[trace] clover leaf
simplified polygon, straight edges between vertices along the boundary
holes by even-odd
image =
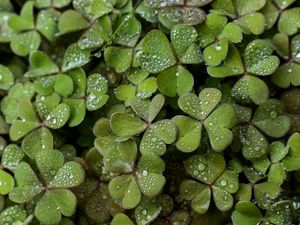
[[[64,159],[63,154],[56,150],[49,149],[38,152],[36,158],[37,166],[41,174],[42,183],[39,179],[29,164],[25,162],[21,162],[14,171],[14,174],[17,186],[9,193],[9,198],[13,201],[18,203],[27,202],[36,196],[42,194],[40,193],[45,192],[35,206],[35,215],[37,219],[45,224],[59,223],[61,219],[61,214],[65,216],[70,216],[74,214],[77,201],[75,195],[70,190],[66,189],[77,186],[83,182],[84,178],[84,172],[80,164],[73,162],[68,162],[64,164]]]
[[[222,211],[226,211],[230,209],[233,205],[233,197],[230,195],[238,191],[239,186],[237,177],[236,173],[225,169],[225,162],[224,158],[220,155],[215,153],[211,153],[206,156],[196,155],[192,156],[185,162],[185,166],[187,173],[196,179],[203,183],[197,183],[193,181],[186,181],[186,183],[182,183],[181,189],[182,193],[189,193],[183,196],[188,200],[192,200],[192,207],[196,212],[201,213],[206,213],[210,204],[211,195],[212,195],[217,208]],[[188,185],[189,182],[192,185]]]
[[[215,108],[219,102],[221,98],[221,94],[218,89],[210,88],[206,88],[201,91],[198,98],[195,94],[189,93],[184,95],[179,98],[178,102],[179,106],[182,110],[196,119],[200,121],[198,126],[196,126],[197,132],[201,132],[202,123],[207,131],[213,149],[217,151],[222,151],[231,143],[232,139],[232,132],[228,129],[231,129],[235,124],[235,112],[232,106],[228,104],[223,104],[219,107]],[[192,151],[192,148],[188,143],[181,143],[181,145],[184,149],[181,150],[185,151]],[[200,144],[201,135],[199,135],[196,142]],[[192,147],[194,148],[197,146]]]

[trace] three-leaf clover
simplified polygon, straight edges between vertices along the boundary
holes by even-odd
[[[36,156],[36,162],[40,177],[38,177],[36,173],[27,162],[21,162],[14,171],[14,177],[16,182],[16,186],[9,194],[10,201],[11,200],[18,203],[28,202],[37,197],[39,198],[34,210],[35,217],[44,224],[55,224],[60,222],[62,215],[66,216],[70,216],[74,214],[76,207],[77,201],[76,197],[68,188],[74,187],[80,185],[84,179],[84,171],[81,166],[81,165],[75,162],[70,162],[64,163],[64,158],[62,153],[57,150],[49,149],[45,149],[45,150],[38,152]]]

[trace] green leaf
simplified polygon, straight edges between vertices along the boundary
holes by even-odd
[[[185,94],[178,99],[178,104],[182,111],[183,111],[198,120],[202,120],[206,118],[216,106],[219,102],[221,98],[221,93],[218,89],[212,88],[205,88],[199,93],[199,97],[192,93],[189,93]]]
[[[221,188],[220,187],[212,186],[212,188],[213,198],[217,208],[221,211],[227,211],[232,208],[234,202],[233,201],[233,197],[229,193],[225,191]]]
[[[226,39],[230,42],[233,43],[238,43],[242,41],[243,37],[242,31],[239,25],[232,22],[229,23],[225,25],[223,30],[219,37],[221,39],[225,38]]]
[[[115,113],[111,116],[111,120],[110,122],[112,131],[117,135],[121,137],[128,136],[133,136],[142,132],[147,128],[147,124],[141,120],[139,119],[124,113]]]
[[[50,181],[49,187],[66,188],[74,187],[80,185],[84,180],[85,174],[83,169],[79,163],[73,162],[67,162],[60,168],[55,176],[51,182]]]
[[[211,153],[206,157],[204,157],[200,155],[195,155],[189,158],[184,164],[186,170],[188,174],[200,181],[207,184],[211,184],[214,183],[217,178],[222,174],[225,169],[225,161],[223,157],[219,154],[215,153]]]
[[[162,207],[158,204],[153,202],[147,201],[143,201],[136,207],[135,212],[135,218],[137,225],[145,225],[150,223],[157,218],[162,209]]]
[[[21,162],[17,167],[14,172],[14,175],[17,186],[11,192],[10,190],[9,196],[10,200],[15,201],[13,202],[21,203],[26,202],[30,200],[35,196],[41,192],[43,187],[35,173],[29,165],[29,164],[25,162]]]
[[[92,15],[94,19],[96,19],[105,15],[111,12],[112,12],[113,8],[110,2],[106,1],[92,1],[91,6],[90,5],[91,9],[90,10]]]
[[[300,63],[300,49],[299,45],[300,41],[300,35],[295,35],[291,40],[291,49],[292,57],[294,58],[295,62]]]
[[[229,193],[232,194],[237,192],[239,188],[239,181],[237,173],[234,172],[229,170],[225,170],[223,174],[215,181],[214,186],[217,187],[218,187],[224,191]]]
[[[183,6],[181,7],[166,7],[159,10],[158,16],[159,20],[163,25],[169,29],[171,29],[177,24],[182,23],[180,24],[192,25],[196,25],[201,23],[205,20],[206,14],[202,9],[194,7],[187,7]]]
[[[64,103],[62,103],[57,106],[46,116],[45,121],[45,125],[53,129],[57,129],[60,128],[66,124],[70,116],[70,109],[68,105]]]
[[[268,182],[272,182],[280,184],[282,184],[286,178],[286,174],[285,169],[283,165],[279,163],[275,163],[273,164],[272,164],[269,170],[268,178]]]
[[[87,87],[87,81],[85,71],[81,68],[75,68],[77,69],[70,70],[68,73],[70,77],[71,77],[73,81],[74,89],[72,96],[74,98],[79,98],[85,96]]]
[[[134,225],[134,224],[128,216],[122,213],[119,213],[115,215],[111,223],[111,225],[120,225],[118,224],[127,225]]]
[[[131,106],[136,113],[146,121],[149,123],[151,123],[155,118],[160,111],[163,106],[165,101],[165,97],[163,95],[159,94],[155,96],[154,96],[151,101],[149,100],[144,100],[137,98],[133,98],[130,104],[131,104]]]
[[[277,6],[271,1],[266,1],[266,2],[265,6],[259,11],[264,14],[266,24],[265,25],[265,29],[268,30],[272,28],[277,21],[279,14]]]
[[[225,60],[228,52],[228,41],[225,39],[223,39],[205,48],[203,53],[204,59],[208,66],[216,66],[220,65],[223,60]]]
[[[196,40],[198,36],[198,34],[195,28],[194,27],[182,24],[177,24],[179,25],[174,26],[171,32],[170,36],[172,44],[177,54],[177,55],[183,63],[187,63],[196,64],[201,62],[202,60],[201,52],[200,48],[195,45]]]
[[[279,196],[280,192],[280,185],[275,183],[269,182],[262,182],[264,183],[256,184],[254,187],[254,195],[258,205],[261,209],[268,209],[269,207],[278,196]]]
[[[110,195],[115,199],[120,201],[122,202],[122,206],[124,209],[128,209],[135,208],[138,204],[140,201],[141,197],[141,193],[137,184],[132,176],[128,175],[121,175],[123,176],[118,176],[114,178],[109,182],[109,187],[108,185]]]
[[[300,78],[299,74],[300,70],[300,65],[292,62],[293,63],[286,63],[281,65],[272,75],[271,79],[273,83],[277,86],[281,88],[287,88],[291,86],[291,85],[295,86],[299,86],[300,84]]]
[[[66,189],[58,189],[56,190],[51,190],[48,194],[50,198],[53,198],[56,204],[58,210],[65,216],[72,216],[75,212],[77,203],[77,199],[75,195],[70,190]]]
[[[249,127],[246,134],[245,141],[242,152],[243,152],[243,156],[247,159],[252,159],[259,158],[263,156],[267,153],[268,147],[268,142],[264,136],[253,126],[249,126]]]
[[[57,73],[59,70],[58,66],[55,63],[50,57],[43,52],[41,51],[32,51],[29,58],[30,65],[30,69],[25,74],[26,77],[37,77],[50,74]]]
[[[288,58],[289,57],[290,47],[289,38],[286,34],[282,33],[279,33],[275,34],[272,40],[272,41],[275,46],[275,48],[279,55],[284,58]]]
[[[198,148],[200,144],[201,140],[202,124],[195,120],[191,118],[183,116],[178,115],[178,116],[173,117],[172,120],[176,125],[178,130],[178,138],[176,142],[176,146],[180,151],[185,152],[192,152]]]
[[[145,176],[143,174],[139,179],[138,181],[141,192],[146,196],[151,197],[158,195],[163,189],[164,186],[166,182],[166,180],[164,176],[160,174],[159,174],[150,173]]]
[[[140,52],[138,54],[138,58],[141,68],[142,68],[151,73],[157,73],[162,71],[175,64],[176,60],[172,49],[170,44],[167,38],[161,31],[157,30],[152,30],[146,35],[142,41],[141,46]]]
[[[0,224],[13,224],[17,221],[22,221],[22,222],[26,219],[27,215],[26,210],[25,210],[18,205],[13,205],[15,206],[11,206],[3,210],[0,215]]]
[[[26,121],[22,121],[18,120],[13,123],[9,131],[9,135],[11,139],[11,140],[16,141],[23,137],[31,131],[35,129],[39,126],[39,123],[37,122]]]
[[[70,118],[68,124],[70,127],[74,127],[78,125],[84,120],[86,113],[85,101],[82,99],[74,99],[68,98],[70,99],[64,99],[63,102],[67,104],[69,106],[71,113]]]
[[[293,213],[291,203],[290,201],[286,201],[282,200],[284,201],[279,201],[275,203],[269,208],[268,209],[266,214],[265,217],[267,220],[276,225],[292,223],[293,219]]]
[[[176,66],[174,66],[160,73],[157,77],[157,84],[160,91],[160,92],[169,97],[174,97],[178,94],[180,96],[189,92],[193,89],[194,79],[191,73],[183,67],[181,66],[174,67]]]
[[[276,142],[272,142],[269,146],[269,153],[271,161],[274,163],[281,161],[288,153],[289,152],[289,148],[285,146],[282,142],[278,141],[274,141]]]
[[[287,10],[284,10],[280,17],[278,21],[278,29],[281,33],[285,33],[289,36],[291,36],[297,33],[300,27],[300,9],[299,7],[295,7]],[[294,23],[290,24],[290,21],[295,21]]]
[[[44,119],[61,101],[61,98],[57,93],[53,92],[53,93],[47,96],[41,95],[37,95],[35,101],[35,107],[40,117],[40,118]]]
[[[234,85],[232,89],[232,93],[231,94],[235,101],[240,102],[238,103],[249,104],[254,103],[258,105],[260,105],[264,103],[269,97],[269,91],[268,87],[264,81],[254,76],[248,75],[241,77]]]
[[[228,104],[223,104],[218,108],[205,120],[204,125],[207,131],[210,141],[212,148],[216,151],[222,151],[227,147],[229,146],[233,139],[233,135],[230,129],[236,124],[235,110],[234,109],[232,105]]]
[[[14,81],[14,77],[12,73],[9,69],[9,68],[6,67],[2,65],[0,65],[0,89],[5,90],[7,90],[13,85]]]
[[[236,10],[238,14],[239,15],[243,15],[260,10],[262,8],[263,8],[266,2],[266,0],[255,0],[251,2],[250,2],[246,0],[236,0],[235,2]]]
[[[130,47],[134,47],[138,41],[140,36],[142,27],[140,22],[133,15],[128,14],[126,15],[120,16],[114,24],[114,26],[116,30],[114,34],[113,43],[116,44],[125,46]]]
[[[207,69],[208,74],[213,77],[221,78],[230,76],[234,76],[239,75],[244,73],[244,68],[239,52],[234,45],[229,45],[227,56],[223,63],[216,67],[208,66]]]
[[[273,51],[273,47],[271,46],[270,42],[260,39],[258,39],[253,41],[248,44],[245,50],[245,55],[244,55],[247,71],[254,74],[263,76],[268,75],[269,75],[275,72],[275,71],[279,65],[279,58],[276,56],[272,55]]]
[[[89,25],[88,21],[79,13],[77,11],[70,9],[65,11],[64,11],[59,18],[58,25],[58,30],[60,35],[76,31],[84,29],[88,27]]]
[[[166,150],[166,148],[165,144],[171,144],[176,140],[177,134],[177,130],[175,124],[170,120],[164,119],[166,120],[161,120],[151,125],[149,129],[146,131],[143,137],[140,145],[140,149],[142,153],[151,152],[160,155],[164,154]]]
[[[59,94],[63,97],[65,97],[71,95],[73,92],[73,82],[71,78],[67,75],[63,74],[60,74],[55,77],[54,91]]]
[[[262,215],[260,211],[253,202],[242,201],[240,203],[239,201],[235,207],[235,211],[233,212],[231,217],[233,222],[233,225],[254,225],[258,224],[261,220],[262,219]]]
[[[211,197],[211,189],[205,185],[191,180],[185,180],[181,183],[180,188],[180,195],[186,200],[191,201],[191,206],[194,211],[200,214],[203,214],[207,212],[210,205]]]
[[[58,224],[61,220],[62,217],[61,214],[57,208],[59,206],[57,206],[54,198],[49,194],[45,194],[37,204],[34,212],[35,216],[38,220],[44,224],[49,225],[54,224]]]
[[[50,41],[52,42],[55,41],[56,37],[57,29],[57,21],[60,14],[56,11],[53,11],[50,9],[46,10],[40,10],[37,16],[36,25],[37,30]]]
[[[77,43],[72,43],[66,50],[63,58],[62,65],[62,71],[66,71],[74,68],[83,66],[84,65],[90,61],[90,51],[88,50],[81,50]]]
[[[143,81],[138,85],[137,90],[136,96],[142,99],[145,99],[151,97],[153,93],[155,93],[157,89],[157,85],[156,78],[154,77],[149,77]]]
[[[242,31],[246,34],[251,34],[258,35],[263,33],[265,29],[265,24],[266,24],[264,15],[261,13],[255,12],[257,13],[253,13],[242,16],[238,21],[238,23],[240,26]]]
[[[8,145],[7,145],[2,154],[1,163],[1,165],[5,168],[10,169],[8,170],[14,171],[23,158],[24,156],[24,154],[22,150],[18,145],[14,144],[10,144]]]
[[[117,73],[121,73],[126,71],[130,66],[132,61],[133,50],[129,48],[110,46],[106,48],[105,47],[104,55],[105,61],[109,67],[111,67],[115,69]]]
[[[287,116],[283,115],[284,113],[284,106],[282,102],[276,99],[270,99],[267,101],[259,106],[255,113],[253,117],[253,124],[269,136],[272,137],[276,138],[283,137],[289,130],[291,126],[291,119]]]
[[[41,42],[41,38],[39,34],[35,31],[28,31],[23,33],[15,35],[12,39],[10,45],[11,48],[14,53],[19,56],[25,56],[29,54],[30,52],[35,51],[39,48]]]
[[[132,85],[119,85],[116,89],[115,94],[117,99],[121,101],[124,101],[124,105],[126,106],[130,106],[130,103],[135,96],[136,88]]]
[[[7,194],[13,189],[14,185],[14,180],[12,176],[8,173],[3,170],[0,170],[0,193],[1,195],[5,195]]]
[[[33,10],[34,4],[33,6],[33,1],[27,1],[23,6],[20,13],[20,16],[14,16],[10,18],[9,22],[8,22],[10,27],[17,33],[22,31],[25,30],[29,30],[34,28],[34,19]]]
[[[62,153],[56,150],[49,149],[45,149],[36,153],[36,157],[35,157],[37,165],[45,182],[49,183],[54,177],[58,171],[63,165],[64,161],[64,157]]]
[[[289,137],[287,145],[290,147],[289,154],[290,155],[296,157],[300,157],[300,146],[299,142],[300,138],[300,133],[295,133],[293,134]]]

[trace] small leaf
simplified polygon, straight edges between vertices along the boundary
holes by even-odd
[[[115,69],[117,73],[121,73],[126,71],[130,66],[131,64],[133,51],[131,50],[133,49],[120,47],[108,46],[110,47],[105,48],[104,55],[105,61],[109,67],[111,67]]]
[[[83,99],[74,99],[68,98],[70,99],[64,99],[63,102],[67,104],[69,106],[71,113],[70,118],[68,124],[70,127],[74,127],[78,125],[84,120],[86,113],[86,108],[85,103]]]
[[[254,225],[258,224],[261,220],[262,219],[262,215],[260,211],[253,202],[242,201],[240,203],[239,201],[235,207],[235,211],[233,212],[231,217],[234,225]]]
[[[274,163],[281,161],[288,153],[289,151],[288,147],[285,147],[283,143],[279,141],[274,141],[276,142],[272,142],[269,146],[269,153],[271,161]]]
[[[287,10],[284,10],[280,17],[278,21],[278,29],[281,33],[285,33],[289,36],[291,36],[297,33],[300,27],[300,9],[299,7],[295,7]],[[290,24],[290,21],[295,21],[294,23]]]
[[[14,53],[19,56],[25,56],[29,54],[30,52],[35,51],[39,48],[41,40],[41,38],[39,34],[35,31],[28,31],[23,33],[15,35],[12,39],[10,45],[11,48]]]
[[[17,221],[22,221],[22,222],[26,219],[27,215],[26,210],[22,209],[21,206],[17,205],[12,206],[8,207],[1,212],[0,217],[0,224],[13,224]]]
[[[245,50],[245,60],[247,71],[254,74],[263,76],[272,74],[276,70],[279,65],[279,58],[276,56],[272,55],[273,51],[273,49],[271,45],[268,41],[260,39],[258,39],[253,41],[248,44]]]
[[[68,95],[72,94],[73,90],[73,82],[71,78],[68,75],[60,74],[56,76],[55,81],[54,87],[53,87],[55,92],[59,94],[64,97],[68,96]]]
[[[265,29],[265,18],[263,14],[261,13],[255,12],[257,13],[253,13],[242,16],[238,21],[238,23],[240,26],[242,31],[246,34],[251,34],[258,35],[263,33]]]
[[[22,121],[18,120],[13,123],[9,131],[9,133],[11,140],[16,141],[23,137],[31,131],[35,129],[39,126],[39,123],[37,122],[26,121]]]
[[[217,208],[221,211],[227,211],[232,208],[233,204],[233,197],[229,193],[225,191],[221,188],[214,186],[212,188],[213,198]]]
[[[284,115],[283,116],[284,111],[284,107],[283,103],[276,99],[270,99],[264,103],[260,106],[258,108],[255,113],[253,117],[253,124],[269,136],[277,138],[282,137],[288,132],[291,126],[291,121],[289,117]]]
[[[136,113],[146,121],[149,123],[151,123],[155,118],[163,106],[165,101],[164,95],[158,94],[150,101],[151,100],[142,100],[138,98],[134,98],[131,102],[131,106]]]
[[[205,48],[203,53],[204,59],[208,66],[216,66],[220,65],[223,60],[225,60],[228,52],[228,41],[225,39],[223,39]]]
[[[162,209],[162,208],[159,204],[148,201],[143,201],[145,202],[142,202],[136,207],[135,212],[135,217],[137,225],[145,225],[150,223],[157,218]]]
[[[245,142],[243,148],[243,156],[247,159],[252,159],[259,158],[263,156],[267,153],[268,147],[268,142],[264,136],[253,126],[249,126],[249,127],[246,134]]]
[[[204,125],[207,131],[210,141],[212,148],[216,151],[222,151],[227,147],[229,146],[233,139],[233,135],[230,129],[236,124],[235,111],[233,107],[229,104],[223,104],[218,108],[205,120]]]
[[[300,70],[300,65],[295,63],[284,63],[286,64],[282,64],[272,75],[271,79],[273,83],[277,86],[281,88],[287,88],[291,86],[291,85],[295,86],[299,86],[300,84],[300,78],[299,74]]]
[[[248,75],[244,76],[238,80],[235,84],[232,89],[232,96],[237,102],[245,104],[249,104],[254,103],[258,105],[260,105],[266,101],[269,97],[269,91],[268,87],[264,81],[254,76]]]
[[[219,154],[215,153],[211,153],[206,157],[204,157],[200,155],[195,155],[189,158],[184,164],[186,170],[188,174],[202,182],[207,184],[211,184],[214,183],[217,178],[222,174],[225,169],[225,161],[223,157]]]
[[[77,199],[75,195],[70,190],[66,189],[58,189],[56,190],[51,190],[48,194],[50,198],[53,198],[56,204],[58,210],[65,216],[72,216],[75,212],[77,203]]]
[[[14,185],[14,180],[12,176],[8,173],[3,170],[0,170],[0,194],[2,195],[6,195],[13,189]]]
[[[254,195],[258,205],[261,209],[268,209],[269,207],[278,196],[279,196],[280,192],[280,185],[275,183],[269,182],[262,182],[264,183],[256,184],[254,187]]]
[[[25,76],[28,77],[36,77],[51,74],[56,73],[60,70],[59,69],[52,59],[42,51],[32,51],[29,58],[30,66],[30,68],[28,72],[25,73]]]
[[[242,31],[240,27],[236,24],[232,22],[231,22],[227,24],[226,24],[221,34],[220,35],[220,39],[226,38],[224,39],[226,39],[230,42],[234,43],[238,43],[242,41],[243,37]]]
[[[176,95],[180,96],[189,92],[192,90],[194,83],[194,79],[192,74],[182,66],[178,66],[176,67],[174,66],[158,74],[157,78],[157,82],[158,88],[162,94],[163,94],[169,97],[175,97]]]
[[[215,67],[208,66],[207,69],[208,74],[213,77],[221,78],[230,76],[234,76],[239,75],[244,73],[244,68],[239,52],[234,45],[229,45],[227,56],[223,63],[222,62],[219,66]]]
[[[81,14],[74,10],[69,9],[69,10],[64,11],[59,18],[58,25],[59,34],[64,34],[80,30],[87,28],[89,25],[89,24]]]
[[[44,224],[48,225],[53,224],[58,224],[61,220],[62,217],[61,214],[57,208],[57,206],[54,198],[49,194],[45,194],[37,204],[35,208],[34,214],[37,219]]]
[[[117,99],[121,101],[124,101],[124,105],[126,106],[130,106],[130,102],[134,99],[136,91],[136,88],[132,85],[124,85],[120,84],[116,89],[115,94]]]
[[[201,23],[205,20],[206,14],[202,9],[194,7],[186,7],[182,6],[184,7],[166,7],[159,10],[158,16],[159,20],[163,25],[169,29],[171,29],[177,24],[182,23],[180,24],[192,25],[196,25]]]
[[[176,146],[180,151],[185,152],[191,152],[195,150],[199,147],[201,140],[202,124],[199,122],[191,118],[183,116],[178,115],[178,116],[173,117],[172,120],[176,125],[178,130],[178,138],[176,142]]]
[[[151,197],[158,195],[163,189],[164,186],[166,182],[166,180],[164,176],[160,174],[149,173],[148,175],[140,177],[138,182],[142,193],[146,196]]]
[[[111,223],[111,225],[120,225],[118,224],[127,225],[134,225],[134,224],[128,216],[122,213],[119,213],[115,215]]]
[[[1,163],[1,165],[5,168],[10,169],[8,170],[14,171],[23,158],[24,156],[24,154],[22,150],[18,145],[14,144],[10,144],[8,145],[7,145],[2,154]]]
[[[0,65],[0,89],[5,90],[7,90],[13,85],[14,81],[14,77],[12,73],[9,69],[9,68],[6,67],[2,65]]]
[[[66,50],[63,58],[62,67],[62,71],[66,71],[74,68],[83,66],[84,65],[90,61],[90,51],[88,50],[84,50],[80,49],[78,45],[76,43],[72,43]]]
[[[45,182],[49,183],[54,177],[58,171],[63,165],[64,161],[64,157],[62,153],[56,150],[49,149],[45,149],[36,153],[36,162],[39,170]]]
[[[167,38],[161,31],[157,30],[153,30],[148,33],[147,34],[142,41],[141,46],[141,52],[139,52],[139,56],[138,57],[140,65],[142,68],[151,73],[156,73],[160,72],[173,65],[177,62],[174,55],[170,44]]]
[[[138,134],[142,132],[146,129],[147,125],[147,124],[139,119],[132,116],[128,115],[124,113],[116,113],[111,116],[111,128],[113,132],[117,135],[121,137],[128,136],[132,136]]]
[[[178,101],[178,104],[181,109],[181,110],[194,117],[195,119],[202,120],[206,118],[216,106],[219,102],[221,98],[221,93],[218,89],[212,88],[205,88],[199,93],[199,97],[192,93],[188,93],[180,97]]]
[[[79,185],[84,181],[84,177],[85,177],[84,171],[80,164],[79,164],[75,162],[67,162],[61,167],[51,182],[50,181],[49,187],[53,187],[66,188],[74,187]]]
[[[57,129],[65,125],[68,120],[70,116],[70,109],[68,105],[64,103],[62,103],[57,106],[46,116],[45,121],[45,125],[53,129]]]
[[[60,14],[56,11],[53,11],[49,9],[49,10],[40,10],[37,16],[36,25],[37,30],[50,41],[54,41],[56,38],[55,33],[56,35],[57,29],[57,22],[59,15]]]

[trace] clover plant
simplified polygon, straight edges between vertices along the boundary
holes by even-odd
[[[300,225],[300,2],[295,0],[46,0],[0,0],[0,225],[225,225]]]

